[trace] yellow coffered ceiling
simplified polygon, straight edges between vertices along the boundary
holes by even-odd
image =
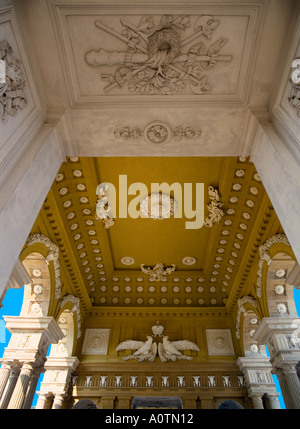
[[[229,312],[240,294],[255,293],[255,284],[258,258],[258,247],[271,235],[281,230],[279,222],[254,166],[248,158],[224,157],[105,157],[99,158],[67,158],[59,171],[32,230],[48,236],[60,248],[61,279],[66,293],[77,293],[85,310],[101,307],[152,308],[209,308]],[[119,185],[120,175],[126,176],[128,187],[137,182],[146,185],[150,195],[152,183],[182,184],[192,183],[193,209],[196,209],[196,183],[204,183],[204,218],[209,216],[208,206],[211,201],[208,192],[209,185],[218,190],[224,214],[219,223],[214,223],[212,227],[204,225],[198,229],[186,229],[186,222],[194,219],[172,217],[163,219],[119,217]],[[116,215],[112,226],[106,229],[102,220],[96,220],[97,185],[105,182],[112,183],[116,187],[117,198]],[[166,268],[175,265],[175,270],[161,281],[154,281],[140,269],[141,264],[152,268],[160,262]],[[127,195],[128,205],[139,192],[135,195]],[[195,262],[189,265],[183,262],[188,257],[188,262]]]

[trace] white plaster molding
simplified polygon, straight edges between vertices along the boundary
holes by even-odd
[[[76,312],[77,320],[77,338],[80,338],[81,336],[81,315],[80,304],[80,300],[79,298],[72,295],[66,295],[61,299],[59,303],[59,307],[62,309],[66,303],[70,302],[74,305],[73,306],[71,310],[71,314],[75,314],[73,313]]]
[[[35,243],[40,243],[47,247],[49,251],[46,257],[46,261],[49,265],[49,261],[53,261],[55,274],[55,299],[59,299],[61,296],[61,288],[60,271],[59,254],[59,250],[58,246],[53,243],[49,238],[44,236],[41,234],[30,234],[27,240],[27,245],[29,246]]]
[[[276,234],[276,235],[268,239],[264,244],[259,247],[260,260],[259,261],[257,275],[257,279],[256,283],[257,285],[256,292],[258,297],[261,298],[262,296],[262,273],[265,260],[266,262],[270,261],[271,257],[269,255],[269,250],[274,244],[279,243],[283,243],[289,246],[290,246],[290,244],[287,238],[284,234]]]
[[[244,314],[246,311],[244,304],[248,302],[255,308],[257,308],[257,302],[253,297],[249,296],[246,296],[238,300],[238,308],[236,324],[236,338],[240,339],[240,322],[242,313]]]

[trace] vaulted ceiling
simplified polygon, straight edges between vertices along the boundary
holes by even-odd
[[[16,0],[16,9],[22,18],[22,24],[46,112],[46,121],[59,126],[66,158],[51,188],[32,231],[43,233],[59,245],[62,259],[62,277],[66,290],[80,296],[85,310],[98,306],[157,307],[179,306],[217,308],[222,312],[230,312],[241,294],[248,294],[255,283],[259,246],[271,235],[281,231],[280,224],[250,158],[257,121],[269,121],[269,107],[281,68],[280,62],[289,33],[294,1],[260,0],[220,1],[164,1],[157,4],[146,1],[28,0]],[[173,216],[162,220],[140,218],[136,219],[115,217],[114,225],[108,228],[95,217],[98,184],[109,181],[119,192],[119,175],[126,175],[128,184],[143,183],[148,190],[141,198],[151,193],[151,183],[192,183],[195,203],[195,183],[204,183],[204,219],[209,216],[209,185],[218,190],[224,214],[219,223],[197,229],[186,229],[187,218]],[[153,268],[159,262],[166,268],[175,265],[175,270],[162,281],[152,281],[141,269],[141,264]],[[128,204],[136,196],[128,195]]]
[[[253,261],[258,261],[258,246],[272,234],[281,230],[279,222],[254,166],[247,158],[225,157],[206,158],[202,157],[166,157],[145,157],[85,158],[73,157],[63,164],[46,199],[32,232],[41,232],[60,246],[63,269],[62,278],[67,291],[80,294],[87,309],[92,306],[159,307],[217,307],[227,311],[242,291],[246,293],[255,288],[257,265],[252,266]],[[162,220],[143,216],[133,219],[128,208],[133,202],[139,212],[141,205],[139,201],[150,194],[152,183],[181,184],[182,193],[171,192],[179,209],[181,196],[183,209],[188,197],[184,184],[192,183],[192,208],[200,213],[204,208],[204,220],[211,219],[212,223],[200,224],[199,229],[187,229],[187,222],[195,221],[195,213],[188,214],[184,209],[180,218],[173,215]],[[104,222],[96,217],[96,205],[98,198],[96,191],[98,184],[107,182],[115,186],[116,192],[116,211],[113,225],[106,229]],[[161,262],[165,269],[174,265],[176,269],[159,281],[155,281],[141,269],[141,265],[152,268]],[[127,181],[127,217],[119,218],[121,188],[120,175],[125,176]],[[222,217],[216,220],[209,209],[213,200],[208,191],[210,186],[218,190]],[[147,188],[129,193],[130,185],[140,182]],[[204,184],[204,200],[196,189],[196,184]]]

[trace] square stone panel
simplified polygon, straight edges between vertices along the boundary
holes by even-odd
[[[230,329],[207,329],[206,332],[208,352],[208,355],[214,356],[221,355],[234,355],[234,349]]]
[[[110,329],[86,329],[84,341],[82,349],[82,354],[87,355],[107,355],[108,346],[110,333]]]

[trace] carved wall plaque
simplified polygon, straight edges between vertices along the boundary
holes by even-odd
[[[82,350],[82,354],[97,355],[106,355],[107,353],[110,333],[110,329],[86,329],[84,341]]]
[[[230,329],[206,329],[207,344],[208,350],[208,355],[234,355],[234,351],[231,334]]]
[[[0,43],[1,76],[0,81],[0,117],[3,122],[8,116],[15,116],[17,112],[25,107],[26,103],[26,99],[24,91],[25,82],[21,66],[21,61],[14,56],[12,48],[7,41],[3,40]]]
[[[212,86],[207,77],[207,71],[216,66],[218,62],[228,62],[232,60],[232,55],[219,55],[219,52],[227,42],[227,38],[221,37],[215,38],[212,43],[213,33],[220,23],[219,19],[209,15],[203,15],[192,18],[187,15],[165,15],[160,17],[156,16],[143,16],[137,24],[131,20],[119,19],[122,27],[121,32],[109,27],[99,20],[95,20],[96,27],[107,33],[112,37],[123,42],[127,45],[127,49],[123,51],[107,51],[101,47],[97,50],[86,51],[85,60],[91,67],[107,67],[111,68],[111,73],[100,73],[101,79],[106,81],[107,85],[104,90],[108,92],[115,88],[127,86],[129,92],[147,95],[171,95],[183,91],[189,86],[191,93],[202,94],[212,91]]]

